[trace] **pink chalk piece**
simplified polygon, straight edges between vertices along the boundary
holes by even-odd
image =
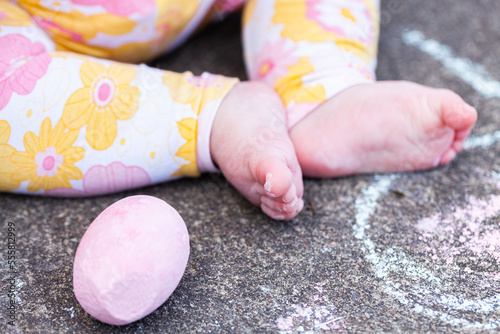
[[[92,223],[84,234],[76,252],[73,270],[73,282],[75,296],[85,311],[102,322],[114,325],[125,325],[144,317],[152,312],[165,302],[178,285],[184,273],[189,258],[189,236],[185,223],[176,210],[162,200],[150,196],[140,195],[125,198],[113,204],[103,211]]]

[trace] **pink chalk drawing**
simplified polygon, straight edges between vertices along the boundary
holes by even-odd
[[[313,332],[320,330],[342,332],[342,329],[346,328],[343,317],[340,317],[335,314],[336,308],[323,293],[323,286],[326,283],[319,283],[316,287],[318,294],[314,295],[310,301],[305,303],[291,305],[288,315],[281,317],[276,320],[276,324],[280,333]],[[295,290],[293,294],[296,295],[297,291]]]
[[[464,208],[456,207],[452,209],[452,213],[446,216],[439,214],[434,215],[420,220],[416,226],[417,230],[420,234],[419,239],[425,242],[435,239],[439,241],[439,248],[429,247],[425,250],[429,252],[431,260],[443,259],[448,264],[453,264],[455,257],[461,254],[467,253],[469,258],[473,260],[479,260],[486,256],[492,256],[495,260],[500,261],[500,232],[498,229],[497,224],[489,223],[488,220],[500,214],[500,195],[491,195],[487,200],[483,200],[472,197],[469,198],[469,204]]]

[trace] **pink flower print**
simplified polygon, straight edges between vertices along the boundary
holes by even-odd
[[[68,189],[60,188],[47,191],[46,194],[54,196],[62,196],[75,197],[99,195],[117,192],[128,189],[142,187],[151,184],[151,179],[147,172],[143,169],[137,166],[126,166],[120,162],[114,162],[106,166],[98,165],[93,167],[88,170],[83,179],[83,191],[74,189]]]
[[[52,34],[54,33],[50,31],[57,31],[64,35],[65,34],[67,34],[70,38],[70,40],[77,42],[84,42],[83,35],[76,32],[74,32],[55,23],[45,19],[38,17],[33,17],[33,18],[38,26],[43,29]]]
[[[35,162],[37,166],[36,170],[36,174],[41,177],[47,176],[49,177],[53,177],[57,174],[58,168],[62,165],[64,160],[62,155],[56,153],[56,147],[50,146],[43,152],[38,152],[35,157]]]
[[[128,16],[135,13],[140,14],[147,14],[153,11],[156,7],[155,0],[140,0],[142,1],[134,0],[71,0],[75,4],[86,6],[97,6],[99,5],[103,7],[109,12],[116,15],[123,16]]]
[[[370,26],[372,20],[370,14],[363,0],[341,0],[334,2],[327,0],[307,0],[307,8],[306,17],[314,21],[323,29],[328,32],[334,33],[341,37],[353,38],[362,42],[367,43],[371,41],[374,35]]]
[[[92,195],[117,192],[122,190],[135,188],[147,185],[151,183],[149,175],[141,168],[137,166],[126,166],[120,162],[114,162],[107,166],[94,166],[86,173],[83,181],[84,183],[84,189],[87,194]]]
[[[260,53],[256,56],[254,69],[250,75],[252,80],[259,80],[264,81],[274,86],[277,79],[284,77],[288,74],[289,68],[287,67],[298,62],[299,58],[292,55],[296,48],[295,46],[287,49],[285,45],[286,41],[283,39],[279,39],[275,44],[266,43]]]
[[[8,34],[0,38],[0,111],[6,106],[10,99],[13,92],[22,95],[28,95],[34,88],[38,79],[42,78],[45,74],[51,61],[51,59],[44,46],[39,42],[32,43],[28,38],[18,34]]]

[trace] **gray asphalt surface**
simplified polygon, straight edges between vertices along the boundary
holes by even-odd
[[[206,175],[199,179],[187,179],[108,196],[86,199],[53,199],[0,194],[1,275],[0,280],[0,333],[85,333],[282,333],[451,332],[497,332],[500,328],[500,173],[500,147],[494,134],[500,128],[499,95],[487,97],[477,89],[500,80],[500,53],[496,42],[500,40],[500,3],[494,0],[430,1],[401,0],[383,2],[378,74],[379,80],[408,80],[435,87],[451,88],[479,110],[479,120],[467,150],[449,166],[426,172],[395,175],[367,175],[335,179],[305,181],[306,207],[300,217],[285,223],[274,222],[248,203],[219,175]],[[169,300],[149,316],[128,326],[118,327],[103,324],[86,314],[75,299],[72,288],[72,267],[76,248],[87,227],[100,212],[117,200],[133,194],[146,194],[162,198],[176,208],[186,222],[190,234],[191,254],[184,278]],[[159,60],[156,66],[177,71],[190,70],[198,74],[204,71],[245,78],[241,55],[239,17],[234,16],[219,24],[208,28],[177,51]],[[483,66],[475,88],[463,79],[465,71],[455,71],[417,47],[403,43],[402,33],[409,30],[421,32],[425,37],[450,47],[455,56]],[[9,220],[16,224],[19,279],[17,283],[17,319],[15,328],[7,325],[7,229]]]

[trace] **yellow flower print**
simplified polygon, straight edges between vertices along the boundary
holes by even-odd
[[[173,0],[163,1],[156,1],[157,11],[155,22],[148,22],[147,25],[154,29],[154,33],[151,39],[138,42],[131,42],[111,47],[104,45],[91,44],[82,42],[94,37],[96,30],[88,27],[92,22],[94,16],[90,16],[88,21],[83,20],[82,14],[70,14],[79,16],[60,27],[56,25],[50,25],[49,31],[54,31],[52,38],[58,46],[58,50],[75,52],[101,58],[117,60],[123,62],[132,63],[136,63],[148,61],[162,53],[176,40],[197,12],[198,8],[198,1]],[[102,27],[95,26],[99,31],[111,35],[122,35],[128,33],[128,28],[138,29],[139,27],[133,22],[124,17],[108,15]],[[71,32],[72,31],[81,31],[76,29],[91,29],[86,34]],[[95,24],[101,24],[101,19],[95,15]],[[76,26],[76,21],[80,19],[85,26]],[[122,30],[111,31],[118,25]],[[112,22],[112,18],[115,20],[126,20],[122,22]],[[68,28],[70,23],[75,25],[75,28]],[[65,16],[71,16],[68,12]]]
[[[157,18],[155,24],[155,28],[157,32],[156,38],[159,40],[166,40],[171,42],[178,37],[196,14],[199,8],[199,1],[171,0],[168,1],[156,1],[158,10]]]
[[[177,123],[178,128],[180,135],[187,141],[184,145],[179,148],[175,156],[182,158],[189,162],[186,164],[181,166],[176,172],[171,175],[171,177],[175,177],[186,176],[196,177],[200,175],[197,165],[196,160],[196,137],[198,123],[196,119],[192,118],[186,118]]]
[[[127,153],[132,149],[134,143],[133,139],[133,135],[134,133],[127,127],[119,127],[118,130],[118,134],[116,139],[113,145],[116,151],[119,156],[123,156]]]
[[[156,143],[151,142],[147,144],[146,149],[143,154],[143,160],[147,163],[150,168],[154,168],[160,165],[160,164],[162,160],[161,147],[160,145]]]
[[[163,82],[168,87],[170,96],[176,101],[183,104],[190,104],[193,112],[197,115],[199,115],[207,103],[223,97],[238,81],[237,79],[231,79],[221,76],[205,73],[201,76],[194,76],[192,73],[188,72],[182,74],[166,71],[163,77]]]
[[[20,187],[20,182],[13,179],[13,176],[18,172],[19,168],[18,166],[14,164],[11,160],[12,155],[16,152],[15,148],[7,144],[10,137],[11,130],[9,125],[5,120],[0,120],[0,191],[11,191],[16,189]]]
[[[40,0],[40,5],[45,8],[54,12],[60,12],[67,13],[71,12],[72,8],[72,5],[71,1],[67,0]]]
[[[87,61],[80,67],[80,75],[84,86],[71,95],[65,105],[62,118],[66,127],[72,130],[79,130],[82,126],[87,125],[86,136],[89,145],[96,150],[103,150],[111,146],[117,135],[117,120],[126,120],[131,118],[139,108],[139,89],[129,85],[136,75],[136,71],[132,66],[119,64],[112,64],[107,68],[99,62]]]
[[[26,128],[31,124],[36,122],[43,111],[43,105],[41,101],[30,99],[25,104],[24,108],[19,108],[17,112],[18,120],[20,121],[21,127]]]
[[[273,17],[273,24],[283,24],[282,37],[291,39],[295,42],[304,41],[315,43],[327,41],[334,41],[339,48],[345,51],[354,53],[359,58],[369,64],[375,57],[377,52],[378,20],[379,13],[374,0],[340,0],[336,2],[331,2],[327,0],[292,1],[288,0],[275,0],[275,13]]]
[[[0,1],[0,26],[8,26],[23,27],[31,25],[31,20],[28,14],[24,11],[16,6],[12,4],[7,1]]]
[[[38,137],[32,132],[26,133],[23,140],[26,151],[14,153],[11,158],[12,162],[19,167],[19,171],[12,176],[13,180],[20,182],[30,181],[28,185],[27,190],[31,192],[36,192],[42,189],[46,191],[51,189],[60,188],[71,188],[70,180],[79,180],[83,177],[82,173],[74,164],[79,161],[84,157],[85,152],[83,148],[72,146],[78,137],[79,131],[65,129],[64,125],[60,120],[52,130],[51,118],[46,118],[42,123]]]
[[[63,46],[67,43],[76,42],[83,44],[96,36],[99,32],[111,35],[121,35],[130,32],[135,28],[137,24],[127,17],[106,13],[91,15],[86,15],[74,9],[73,5],[69,1],[65,1],[63,5],[58,7],[54,1],[38,0],[23,0],[22,5],[34,18],[38,25],[49,33],[58,46]]]
[[[292,101],[296,103],[307,102],[320,103],[326,101],[326,94],[323,86],[318,84],[313,86],[304,86],[302,78],[306,74],[314,72],[314,67],[310,62],[308,57],[301,57],[299,62],[288,67],[289,71],[287,75],[277,80],[275,86],[276,91],[280,96],[287,108]]]

